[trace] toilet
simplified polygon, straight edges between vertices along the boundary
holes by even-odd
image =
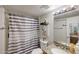
[[[43,51],[39,48],[34,49],[31,53],[32,54],[43,54]]]

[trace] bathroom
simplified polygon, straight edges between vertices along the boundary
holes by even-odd
[[[79,31],[79,5],[0,5],[0,54],[79,54],[79,43],[78,39]]]

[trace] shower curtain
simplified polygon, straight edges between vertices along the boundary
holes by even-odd
[[[32,19],[24,17],[14,15],[10,14],[9,15],[9,34],[8,47],[8,53],[11,54],[17,54],[15,53],[22,54],[26,54],[31,53],[32,50],[39,47],[39,34],[38,36],[39,32],[39,21],[35,19]]]

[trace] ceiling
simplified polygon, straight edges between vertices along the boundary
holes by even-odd
[[[2,6],[9,12],[11,12],[21,14],[28,16],[35,17],[37,17],[44,14],[54,10],[57,8],[61,7],[61,5],[4,5],[6,6]]]

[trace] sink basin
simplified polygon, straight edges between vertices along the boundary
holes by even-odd
[[[53,54],[67,54],[67,52],[59,48],[52,48],[51,51]]]

